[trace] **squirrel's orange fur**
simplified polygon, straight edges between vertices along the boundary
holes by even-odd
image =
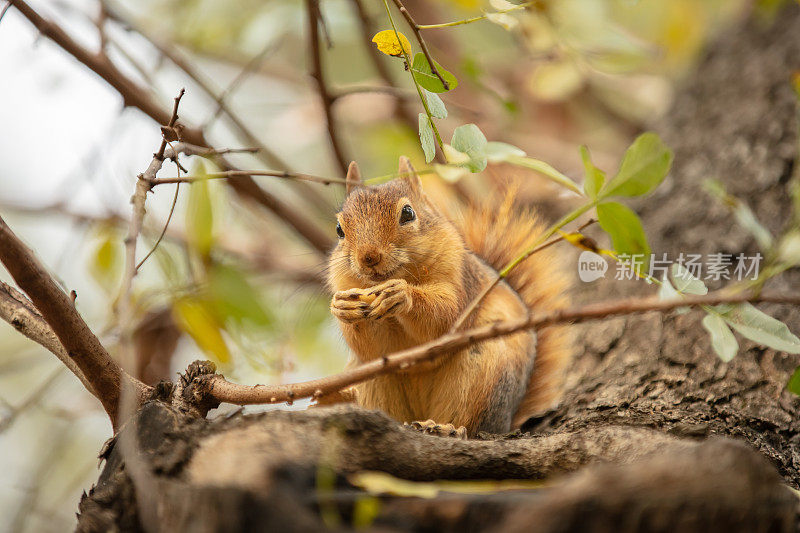
[[[454,223],[422,191],[421,183],[404,157],[399,168],[403,177],[376,187],[353,187],[358,168],[351,164],[347,199],[338,217],[342,237],[330,257],[328,283],[334,294],[330,307],[355,355],[350,364],[364,362],[432,340],[448,332],[462,312],[503,267],[531,244],[543,230],[533,214],[515,211],[511,194],[472,207]],[[405,372],[380,376],[355,387],[356,401],[364,407],[381,409],[399,421],[428,420],[465,427],[471,435],[481,430],[503,432],[518,427],[527,417],[551,406],[558,396],[564,368],[570,357],[569,344],[561,328],[549,328],[536,335],[533,331],[485,341],[428,363],[413,366]],[[540,311],[565,306],[568,281],[551,247],[525,260],[488,294],[461,329],[519,317],[531,310]]]

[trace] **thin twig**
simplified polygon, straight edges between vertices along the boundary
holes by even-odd
[[[167,231],[176,207],[177,201],[179,196],[180,184],[177,182],[170,210],[166,221],[160,234],[152,247],[136,266],[136,271],[138,271],[146,261],[156,250],[162,241]],[[180,175],[180,167],[175,161],[178,175]]]
[[[446,81],[438,70],[425,41],[420,32],[419,26],[416,23],[411,15],[400,0],[393,0],[394,3],[404,17],[414,33],[417,40],[431,68],[431,72],[440,79],[446,91],[450,89],[448,82]]]
[[[311,74],[316,83],[319,96],[323,107],[329,139],[336,160],[343,176],[346,172],[350,160],[345,156],[339,136],[339,128],[332,107],[334,100],[326,84],[322,61],[319,37],[319,21],[321,17],[318,0],[306,0],[308,20],[309,53],[311,57]]]
[[[418,30],[438,29],[451,27],[468,24],[487,19],[489,15],[493,15],[504,14],[529,7],[535,4],[535,1],[523,3],[509,8],[482,15],[460,20],[444,23],[421,25],[417,25]]]
[[[577,323],[609,317],[656,311],[664,312],[683,307],[716,305],[724,303],[763,302],[800,305],[800,294],[758,294],[713,294],[683,298],[675,300],[659,300],[655,298],[632,298],[528,315],[517,319],[489,324],[462,332],[450,333],[430,342],[376,359],[335,375],[299,383],[271,386],[262,385],[248,386],[231,383],[219,374],[208,378],[208,394],[218,401],[241,405],[289,402],[308,397],[317,398],[381,375],[407,369],[414,365],[453,353],[475,343],[532,329],[536,330],[558,324]]]
[[[223,179],[254,176],[266,176],[307,181],[329,185],[335,183],[345,185],[345,180],[340,178],[330,178],[306,174],[281,171],[265,170],[234,170],[232,171],[210,172],[204,175],[194,176],[182,176],[162,178],[157,178],[152,181],[152,185],[183,183],[189,183],[211,179]]]
[[[180,143],[175,143],[174,148],[168,149],[165,153],[165,158],[174,159],[179,152],[185,155],[195,155],[203,157],[210,157],[238,153],[258,153],[260,149],[258,147],[246,148],[233,148],[217,149],[201,146],[194,145],[184,142]]]

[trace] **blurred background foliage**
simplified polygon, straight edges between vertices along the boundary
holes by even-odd
[[[761,17],[775,16],[778,0],[537,0],[528,7],[469,24],[423,31],[435,58],[459,79],[458,88],[442,95],[450,116],[437,124],[447,140],[459,124],[476,123],[491,141],[509,142],[573,177],[583,175],[578,145],[587,144],[598,167],[614,169],[622,150],[648,123],[667,111],[675,88],[693,71],[713,35],[756,9]],[[194,358],[214,359],[233,382],[260,383],[305,379],[335,372],[343,367],[348,352],[328,311],[329,296],[324,288],[325,257],[297,235],[281,219],[240,198],[221,179],[180,186],[174,214],[164,239],[135,278],[137,375],[149,383],[171,378]],[[145,168],[160,139],[157,126],[136,110],[121,110],[119,96],[53,45],[37,40],[35,31],[12,8],[0,24],[0,99],[19,104],[0,111],[4,131],[0,151],[8,170],[0,173],[0,213],[28,241],[66,288],[78,292],[77,306],[112,352],[120,332],[116,308],[123,267],[125,225],[136,175]],[[297,0],[134,0],[107,1],[104,16],[95,0],[41,0],[32,4],[89,47],[100,43],[97,21],[103,21],[108,56],[167,106],[180,87],[188,88],[179,114],[184,122],[205,127],[206,136],[218,147],[250,147],[247,131],[293,171],[340,178],[316,87],[309,75],[307,3]],[[0,530],[59,531],[72,527],[79,494],[96,476],[94,456],[110,430],[100,407],[53,357],[3,323],[0,327],[0,490]],[[392,174],[400,154],[410,155],[417,168],[427,168],[417,136],[416,116],[421,107],[401,60],[375,54],[370,40],[375,32],[390,28],[381,1],[323,0],[323,71],[331,94],[336,133],[348,158],[358,160],[366,177]],[[551,216],[561,214],[571,199],[531,171],[499,163],[459,181],[460,194],[478,196],[494,183],[511,178],[522,179],[521,196]],[[334,242],[334,213],[343,196],[341,189],[264,177],[257,182],[314,224]],[[405,4],[419,24],[437,24],[496,12],[514,4],[496,0],[408,0]],[[155,244],[169,214],[176,185],[158,186],[150,196],[138,259]],[[282,165],[263,152],[229,156],[241,169],[276,168]],[[194,156],[181,160],[193,176],[216,170],[214,162]],[[446,194],[452,187],[433,174],[423,177],[429,190]],[[166,49],[189,65],[188,73],[165,56]],[[180,171],[168,161],[159,176],[175,176]],[[412,35],[395,10],[401,32]]]

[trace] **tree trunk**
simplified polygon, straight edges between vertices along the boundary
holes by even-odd
[[[210,531],[263,530],[312,530],[336,523],[348,530],[364,508],[364,493],[354,489],[352,473],[375,469],[406,480],[507,479],[546,480],[541,487],[499,492],[465,494],[452,486],[429,499],[382,496],[373,525],[389,530],[686,531],[794,531],[797,525],[797,498],[785,485],[800,488],[799,400],[783,389],[800,358],[744,342],[739,354],[727,365],[712,353],[699,313],[668,315],[652,314],[576,326],[578,353],[561,406],[525,424],[524,433],[465,441],[428,436],[403,428],[383,415],[347,406],[291,412],[279,411],[206,420],[188,417],[158,402],[149,402],[121,432],[138,435],[141,454],[135,460],[154,475],[158,506],[138,505],[117,444],[105,452],[106,466],[94,490],[81,501],[78,530],[139,529],[147,513],[166,529]],[[653,249],[674,259],[680,253],[756,253],[754,241],[734,220],[729,211],[701,190],[701,182],[710,176],[720,179],[731,193],[747,201],[761,222],[777,235],[790,218],[791,201],[786,189],[797,157],[796,97],[789,82],[792,71],[800,70],[800,8],[793,2],[770,27],[753,20],[720,39],[682,90],[669,114],[653,127],[675,151],[674,171],[657,193],[638,204]],[[577,298],[584,302],[655,290],[641,283],[610,280],[581,285]],[[764,309],[800,332],[798,309],[774,306]],[[770,282],[774,289],[800,286],[797,268]]]

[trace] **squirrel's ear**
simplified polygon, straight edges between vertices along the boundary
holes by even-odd
[[[348,196],[358,187],[362,185],[360,171],[356,162],[352,161],[349,166],[347,171],[346,178],[346,195]]]
[[[399,160],[399,169],[400,179],[405,181],[410,187],[412,191],[418,194],[422,194],[422,186],[420,178],[416,173],[409,159],[402,155]]]

